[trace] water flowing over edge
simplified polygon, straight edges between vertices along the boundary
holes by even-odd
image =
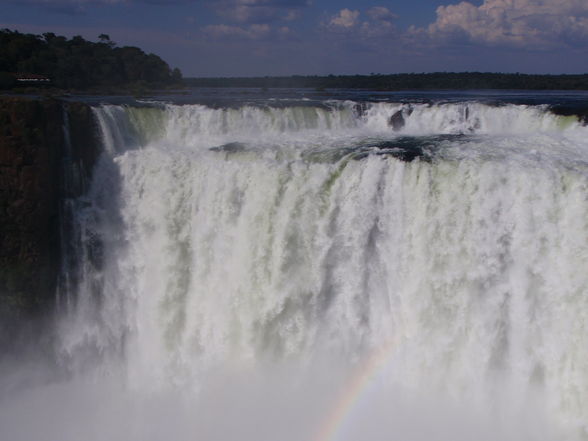
[[[231,372],[287,371],[284,378],[303,384],[323,368],[342,378],[366,371],[383,390],[400,389],[476,405],[481,412],[512,419],[534,406],[564,427],[582,431],[588,415],[587,304],[588,195],[586,130],[576,118],[553,115],[545,107],[513,106],[492,107],[480,104],[422,105],[335,103],[308,107],[215,109],[197,105],[145,107],[103,106],[95,109],[106,148],[88,194],[76,202],[76,265],[68,269],[77,281],[62,328],[60,353],[73,373],[95,369],[100,377],[121,369],[127,386],[134,391],[157,390],[171,386],[205,395],[211,377],[231,378]],[[375,392],[366,406],[377,414],[379,401],[402,414],[402,406],[383,392]],[[351,440],[352,428],[341,433],[317,430],[317,440],[332,436]],[[398,149],[421,149],[410,161],[398,160]],[[377,353],[378,368],[366,368]],[[377,434],[363,432],[364,439],[379,439]]]

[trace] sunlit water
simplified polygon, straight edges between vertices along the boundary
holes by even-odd
[[[575,116],[557,116],[544,105],[490,105],[479,102],[403,103],[326,100],[319,103],[245,104],[226,106],[151,104],[142,106],[102,105],[93,108],[105,149],[87,195],[73,202],[76,226],[69,239],[74,255],[66,258],[59,297],[55,358],[60,380],[33,382],[36,386],[7,388],[11,392],[0,399],[0,439],[13,440],[377,441],[382,440],[576,440],[588,437],[588,131]],[[17,381],[19,373],[6,373],[4,383]]]

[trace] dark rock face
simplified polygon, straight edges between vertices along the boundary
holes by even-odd
[[[69,122],[69,130],[71,147],[70,160],[72,165],[78,172],[78,178],[79,182],[76,189],[69,189],[70,196],[75,197],[82,195],[86,191],[85,184],[91,180],[92,171],[101,153],[101,145],[98,134],[98,128],[91,107],[83,103],[73,102],[66,105]]]
[[[408,108],[404,108],[397,111],[390,117],[388,121],[388,125],[391,126],[394,131],[399,131],[403,129],[406,125],[406,121],[405,117],[409,117],[412,113],[413,109],[409,107]]]
[[[389,124],[393,129],[394,131],[398,131],[402,129],[405,125],[405,121],[404,119],[402,110],[399,110],[393,114],[390,118],[389,120]]]
[[[56,101],[43,101],[12,99],[0,102],[0,227],[0,310],[6,314],[18,316],[28,314],[46,305],[50,297],[50,290],[54,288],[59,258],[58,216],[59,212],[59,172],[63,141],[61,104]]]
[[[89,174],[98,154],[98,145],[95,135],[91,109],[87,105],[79,103],[67,104],[51,99],[0,98],[0,346],[20,323],[37,316],[50,314],[53,307],[60,264],[60,204],[64,187],[64,158],[66,154],[66,140],[64,128],[64,107],[66,105],[71,127],[76,127],[70,132],[72,161],[80,163]]]

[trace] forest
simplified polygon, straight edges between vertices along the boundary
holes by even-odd
[[[196,87],[248,87],[271,88],[303,88],[326,89],[330,88],[363,89],[386,91],[411,90],[438,90],[442,89],[459,90],[486,89],[558,90],[588,90],[588,74],[574,75],[537,75],[514,73],[490,73],[468,72],[459,73],[439,72],[437,73],[379,74],[363,75],[294,76],[286,77],[228,78],[187,78],[183,81],[189,86]]]
[[[0,29],[0,89],[11,89],[20,85],[31,86],[30,82],[18,82],[19,75],[44,77],[47,81],[39,82],[34,86],[80,91],[89,90],[97,91],[113,89],[152,89],[182,86],[195,87],[250,87],[266,89],[271,88],[309,88],[320,90],[333,88],[352,89],[364,89],[384,91],[425,90],[517,89],[522,90],[588,90],[588,74],[566,75],[548,75],[513,73],[448,72],[354,75],[255,77],[182,78],[182,72],[177,68],[171,69],[167,63],[156,55],[131,46],[119,46],[106,34],[99,35],[97,42],[88,41],[79,35],[69,39],[49,32],[41,35],[27,34],[7,29]]]
[[[50,33],[45,33],[41,35],[27,34],[7,29],[0,29],[0,89],[8,89],[19,85],[17,78],[21,76],[43,76],[50,80],[42,86],[73,90],[136,87],[153,88],[168,87],[182,82],[182,75],[179,69],[171,69],[168,64],[155,54],[148,54],[136,47],[125,46],[119,47],[105,34],[100,35],[97,42],[88,41],[80,36],[75,36],[70,39]]]

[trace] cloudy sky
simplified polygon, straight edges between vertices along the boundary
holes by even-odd
[[[133,45],[162,56],[170,65],[179,67],[186,76],[238,76],[312,74],[356,74],[446,71],[474,71],[548,73],[588,73],[588,0],[473,0],[460,2],[456,0],[0,0],[0,27],[38,34],[49,31],[69,36],[78,34],[96,42],[98,34],[105,33],[120,45]]]

